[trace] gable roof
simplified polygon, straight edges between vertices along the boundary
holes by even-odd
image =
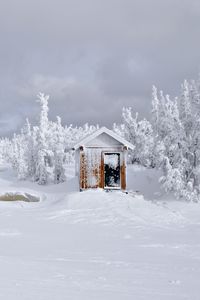
[[[83,139],[76,144],[74,145],[73,149],[76,150],[81,146],[83,146],[85,145],[103,133],[105,133],[109,136],[116,140],[125,146],[132,150],[134,149],[134,146],[129,142],[123,138],[112,131],[105,127],[101,127],[101,128],[95,131],[95,132],[88,136]]]

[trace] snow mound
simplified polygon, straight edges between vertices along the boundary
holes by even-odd
[[[155,169],[150,168],[146,168],[138,165],[128,165],[127,168],[127,189],[130,190],[139,191],[143,194],[146,199],[150,199],[152,200],[157,199],[166,198],[166,195],[159,182],[159,178],[161,177],[162,173],[159,171]]]
[[[107,192],[99,189],[100,190],[90,190],[80,193],[72,193],[65,196],[65,200],[56,205],[56,209],[54,205],[54,210],[49,213],[48,219],[53,220],[57,220],[58,222],[83,223],[87,224],[89,223],[114,224],[132,224],[141,226],[145,226],[149,224],[155,226],[160,226],[175,223],[180,223],[184,222],[184,218],[178,211],[168,208],[163,202],[147,201],[141,194],[131,193],[127,194],[120,191]]]

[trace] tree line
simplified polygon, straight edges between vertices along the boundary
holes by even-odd
[[[128,162],[132,164],[140,164],[146,167],[161,169],[163,172],[160,182],[166,191],[174,192],[177,197],[191,200],[198,201],[200,196],[200,79],[197,80],[185,81],[181,86],[180,96],[172,99],[169,95],[165,95],[154,86],[152,89],[152,107],[150,120],[140,119],[139,114],[129,107],[123,108],[121,124],[113,123],[113,130],[118,134],[122,136],[135,146],[134,150],[129,152],[128,158]],[[11,164],[19,179],[25,179],[29,178],[41,184],[45,184],[50,181],[57,183],[65,181],[65,170],[69,164],[74,162],[74,154],[72,150],[73,145],[80,139],[90,134],[99,128],[98,125],[90,125],[86,124],[82,127],[67,126],[63,126],[59,116],[55,122],[49,120],[48,115],[48,104],[49,96],[39,93],[38,100],[40,107],[40,113],[39,124],[32,127],[27,118],[24,126],[19,134],[14,134],[12,139],[5,138],[0,140],[0,153],[1,159]]]
[[[159,181],[167,192],[173,192],[179,198],[184,198],[188,200],[198,201],[200,197],[200,79],[189,81],[185,80],[181,87],[180,95],[172,100],[169,95],[164,95],[162,91],[158,91],[154,85],[152,91],[152,104],[151,117],[150,121],[138,119],[138,113],[134,114],[131,108],[124,108],[122,114],[122,124],[118,125],[114,124],[114,130],[123,136],[135,145],[135,149],[130,154],[129,159],[131,163],[137,163],[149,167],[153,167],[162,170],[163,174]]]
[[[65,181],[65,168],[74,161],[73,145],[80,139],[98,129],[98,124],[97,126],[85,124],[83,127],[63,126],[60,117],[57,117],[56,122],[50,121],[48,115],[49,108],[48,106],[49,96],[42,93],[39,93],[37,100],[40,106],[40,113],[39,124],[32,127],[28,119],[19,134],[14,134],[12,139],[5,138],[0,140],[0,152],[1,160],[10,163],[17,175],[18,179],[22,180],[29,179],[34,181],[41,185],[47,184],[49,182],[59,183]]]

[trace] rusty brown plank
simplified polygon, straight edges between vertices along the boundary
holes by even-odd
[[[85,175],[86,175],[85,172],[85,156],[84,152],[80,152],[80,189],[84,189],[85,187],[86,180]]]
[[[124,161],[121,167],[121,189],[124,190],[126,189],[126,166]]]

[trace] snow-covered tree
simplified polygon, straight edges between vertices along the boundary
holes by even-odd
[[[164,164],[164,177],[163,175],[160,179],[161,184],[162,183],[165,190],[166,191],[172,191],[179,196],[181,191],[183,191],[184,187],[184,184],[182,172],[180,172],[179,168],[173,167],[171,165],[168,157],[165,157]]]
[[[54,160],[54,182],[57,183],[64,182],[66,178],[65,176],[64,161],[65,154],[64,139],[64,129],[61,123],[61,118],[57,116],[57,120],[54,135],[55,133],[55,141]]]
[[[172,100],[171,100],[169,96],[164,96],[162,92],[157,97],[157,92],[155,88],[153,88],[152,111],[153,116],[152,117],[153,128],[156,128],[155,141],[156,144],[161,143],[163,144],[163,149],[162,158],[157,166],[162,168],[165,174],[161,181],[163,182],[165,189],[172,190],[180,197],[190,198],[194,200],[198,198],[200,193],[200,87],[199,80],[189,82],[185,80],[181,87],[181,91],[180,96]],[[157,152],[157,157],[159,157],[159,148]],[[155,118],[155,113],[156,111],[157,118]]]
[[[39,125],[32,126],[27,118],[25,124],[19,133],[14,135],[12,139],[0,139],[0,160],[10,163],[15,171],[19,179],[24,179],[28,178],[38,182],[38,184],[45,184],[49,181],[57,183],[63,182],[65,179],[65,171],[69,164],[74,163],[74,152],[72,149],[75,143],[82,138],[98,129],[98,125],[96,126],[86,124],[82,127],[75,127],[71,125],[63,127],[60,116],[56,121],[49,121],[48,114],[49,109],[48,104],[49,96],[42,93],[38,93],[37,101],[40,105]]]
[[[157,92],[157,89],[154,85],[152,88],[152,112],[151,110],[152,116],[152,121],[154,133],[155,137],[156,136],[158,135],[159,121],[160,109],[160,105]]]
[[[40,184],[46,184],[48,180],[48,167],[49,157],[51,152],[48,148],[49,125],[48,115],[49,107],[48,109],[48,104],[49,96],[39,92],[38,97],[38,101],[41,107],[40,116],[37,145],[37,149],[36,166],[35,180]]]
[[[138,120],[138,112],[134,116],[130,107],[128,108],[123,108],[122,115],[122,124],[118,125],[114,124],[113,129],[115,132],[121,135],[135,146],[134,150],[129,152],[129,161],[132,163],[139,163],[145,166],[153,166],[153,149],[154,145],[153,132],[151,124],[146,119]]]

